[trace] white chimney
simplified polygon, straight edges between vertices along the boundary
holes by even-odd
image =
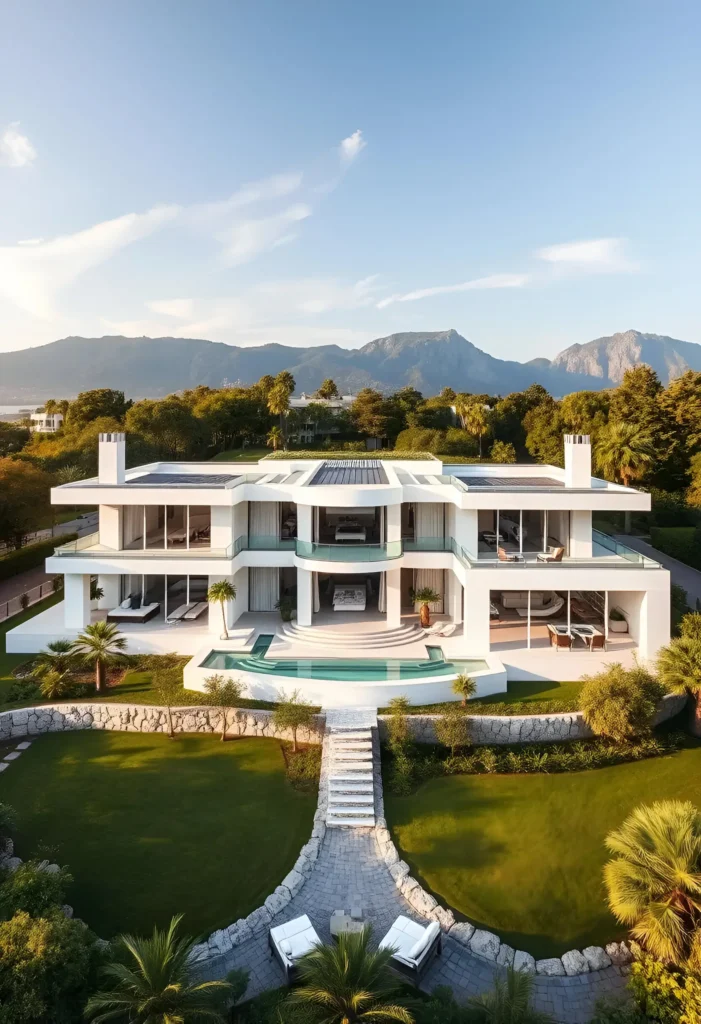
[[[589,435],[575,434],[564,434],[565,486],[569,488],[591,488],[591,444]]]
[[[125,433],[100,433],[99,437],[98,482],[104,484],[118,485],[125,483]]]

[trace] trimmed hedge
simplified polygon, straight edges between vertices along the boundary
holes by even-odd
[[[377,459],[390,461],[397,460],[417,461],[436,459],[431,453],[415,451],[402,451],[383,449],[372,451],[366,451],[358,452],[350,450],[341,451],[337,450],[325,450],[313,451],[305,450],[275,451],[264,457],[263,461],[288,460],[333,460],[340,459],[351,460],[366,459],[373,460]]]
[[[697,569],[701,569],[701,529],[691,526],[682,526],[678,527],[652,527],[650,532],[652,546],[678,560]]]
[[[22,572],[42,566],[46,558],[52,555],[56,547],[67,542],[77,539],[78,534],[73,533],[51,538],[10,552],[0,559],[0,580],[8,579]]]

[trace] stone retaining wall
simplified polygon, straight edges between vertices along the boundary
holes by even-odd
[[[585,722],[581,712],[512,716],[469,715],[472,742],[476,745],[502,745],[526,743],[561,742],[592,738],[593,734]],[[434,725],[439,715],[408,715],[407,719],[413,739],[420,743],[437,743]],[[686,696],[669,694],[664,697],[654,723],[659,724],[678,714],[684,707]],[[379,716],[381,738],[386,739],[388,716]]]
[[[0,713],[0,740],[38,735],[42,733],[94,729],[140,732],[168,732],[168,721],[166,709],[149,705],[92,702],[50,704]],[[272,710],[230,709],[227,715],[227,736],[250,736],[283,739],[293,739],[290,729],[277,730],[272,720]],[[209,733],[221,731],[221,714],[216,708],[196,706],[172,708],[173,729],[180,733]],[[298,729],[297,740],[303,743],[322,743],[325,719],[323,715],[315,715],[311,727]]]

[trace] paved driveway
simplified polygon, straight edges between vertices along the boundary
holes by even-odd
[[[619,542],[633,548],[646,556],[653,558],[670,571],[673,583],[682,587],[687,593],[688,602],[693,609],[697,598],[701,601],[701,572],[658,550],[640,538],[621,534],[615,536]]]

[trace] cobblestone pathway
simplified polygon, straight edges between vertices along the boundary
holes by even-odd
[[[313,870],[301,890],[281,912],[272,919],[272,927],[304,914],[308,915],[323,942],[331,943],[330,918],[335,910],[359,901],[373,930],[374,941],[379,941],[399,914],[423,921],[397,889],[387,867],[380,858],[373,829],[332,829],[326,831]],[[564,1024],[589,1024],[596,999],[622,990],[626,980],[619,967],[612,966],[603,970],[574,977],[534,977],[534,1005]],[[422,988],[428,993],[440,985],[448,985],[460,1002],[491,988],[495,973],[505,969],[476,955],[448,935],[443,937],[443,951],[424,977]],[[235,947],[227,954],[209,961],[205,972],[208,977],[220,977],[233,968],[246,968],[251,973],[247,998],[284,984],[282,972],[269,950],[266,933]],[[382,813],[381,796],[379,792],[378,811]]]

